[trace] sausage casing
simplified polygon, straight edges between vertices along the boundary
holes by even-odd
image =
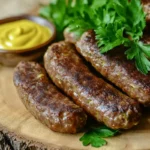
[[[69,98],[65,96],[53,85],[51,81],[48,80],[46,73],[43,67],[41,67],[38,63],[32,62],[20,62],[16,68],[15,69],[14,76],[13,80],[18,92],[20,97],[21,97],[22,101],[26,107],[36,119],[40,120],[43,124],[47,125],[51,130],[59,132],[68,133],[75,133],[81,130],[84,126],[86,122],[87,117],[82,108],[81,108],[72,102]]]
[[[61,89],[68,95],[73,98],[74,101],[97,120],[104,123],[111,128],[116,129],[122,128],[125,129],[130,128],[138,123],[141,114],[140,111],[139,103],[136,101],[123,94],[112,86],[110,85],[102,79],[97,77],[93,75],[80,57],[77,53],[74,46],[67,42],[59,42],[51,45],[47,51],[44,56],[44,64],[47,71],[50,77],[57,86]]]
[[[79,40],[81,35],[79,35],[75,32],[69,30],[69,28],[66,28],[63,33],[65,40],[65,41],[75,44],[77,40]]]
[[[76,47],[78,51],[85,59],[91,63],[93,67],[105,77],[121,89],[126,93],[132,98],[138,100],[138,101],[146,106],[150,105],[150,74],[146,75],[144,75],[137,70],[135,66],[133,61],[129,60],[127,60],[125,55],[124,54],[124,50],[126,50],[122,47],[117,48],[111,51],[106,54],[101,54],[99,49],[96,43],[94,31],[88,31],[83,34],[80,40],[76,43]]]

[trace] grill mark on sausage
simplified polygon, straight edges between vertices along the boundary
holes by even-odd
[[[95,76],[90,72],[88,68],[84,63],[80,56],[77,53],[74,46],[67,42],[60,42],[54,44],[50,46],[48,50],[44,56],[44,65],[50,77],[57,86],[61,89],[68,95],[73,98],[74,101],[83,108],[91,115],[97,120],[104,123],[111,128],[116,129],[121,128],[125,129],[133,126],[138,123],[140,116],[140,110],[139,103],[123,94],[103,80]]]
[[[57,89],[47,77],[45,70],[38,63],[32,62],[22,62],[18,64],[19,65],[15,68],[14,77],[14,83],[16,87],[20,97],[21,97],[22,101],[26,107],[31,113],[36,118],[49,127],[51,130],[59,132],[68,133],[75,133],[80,131],[84,126],[86,122],[87,117],[83,110],[83,109],[76,105],[68,98],[58,91]]]
[[[85,33],[84,33],[81,38],[76,44],[77,49],[80,54],[89,62],[91,63],[94,68],[106,78],[116,85],[117,86],[131,97],[137,100],[141,103],[145,105],[150,105],[150,72],[148,75],[144,75],[139,72],[136,68],[134,62],[130,60],[127,60],[125,55],[124,54],[125,48],[121,46],[111,51],[106,54],[102,54],[99,52],[100,50],[96,44],[95,35],[93,31],[89,31]]]

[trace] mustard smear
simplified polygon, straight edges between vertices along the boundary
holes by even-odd
[[[20,21],[16,21],[7,23],[0,25],[0,49],[15,50],[20,50],[34,47],[44,43],[45,42],[51,37],[51,32],[49,28],[38,24],[29,20],[18,20]]]

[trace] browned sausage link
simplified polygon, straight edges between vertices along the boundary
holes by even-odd
[[[143,9],[146,14],[146,19],[149,23],[150,21],[150,0],[141,0],[143,7]]]
[[[79,41],[80,36],[81,35],[79,35],[75,32],[69,30],[69,28],[66,28],[63,33],[64,35],[65,41],[75,44],[78,39]]]
[[[31,113],[36,118],[46,125],[51,129],[54,131],[66,133],[75,133],[81,130],[84,126],[86,122],[87,117],[82,108],[81,108],[75,104],[68,98],[58,91],[58,90],[48,79],[45,70],[38,63],[32,62],[23,62],[19,63],[15,70],[14,75],[14,83],[23,102],[26,107]]]
[[[140,110],[138,102],[124,95],[116,89],[107,83],[103,80],[93,75],[76,52],[75,48],[72,44],[65,42],[60,42],[50,46],[44,57],[44,61],[45,67],[49,75],[56,85],[60,88],[71,97],[72,97],[74,101],[99,121],[104,123],[111,128],[116,129],[122,128],[125,129],[130,128],[135,125],[139,122],[140,114]]]
[[[137,100],[141,103],[145,105],[150,105],[150,74],[146,75],[141,74],[136,68],[134,64],[134,62],[127,60],[125,55],[124,54],[124,48],[122,47],[115,49],[106,54],[102,54],[101,55],[100,50],[97,46],[95,39],[95,35],[93,31],[89,31],[85,33],[84,33],[81,38],[76,44],[77,49],[80,54],[88,61],[92,64],[93,67],[105,77],[121,89],[131,97]]]

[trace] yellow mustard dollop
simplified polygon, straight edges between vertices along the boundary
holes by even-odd
[[[18,20],[20,21],[16,21],[8,23],[7,23],[0,25],[0,49],[16,50],[20,50],[28,48],[31,48],[39,45],[47,41],[51,36],[51,32],[49,28],[38,24],[29,20]]]

